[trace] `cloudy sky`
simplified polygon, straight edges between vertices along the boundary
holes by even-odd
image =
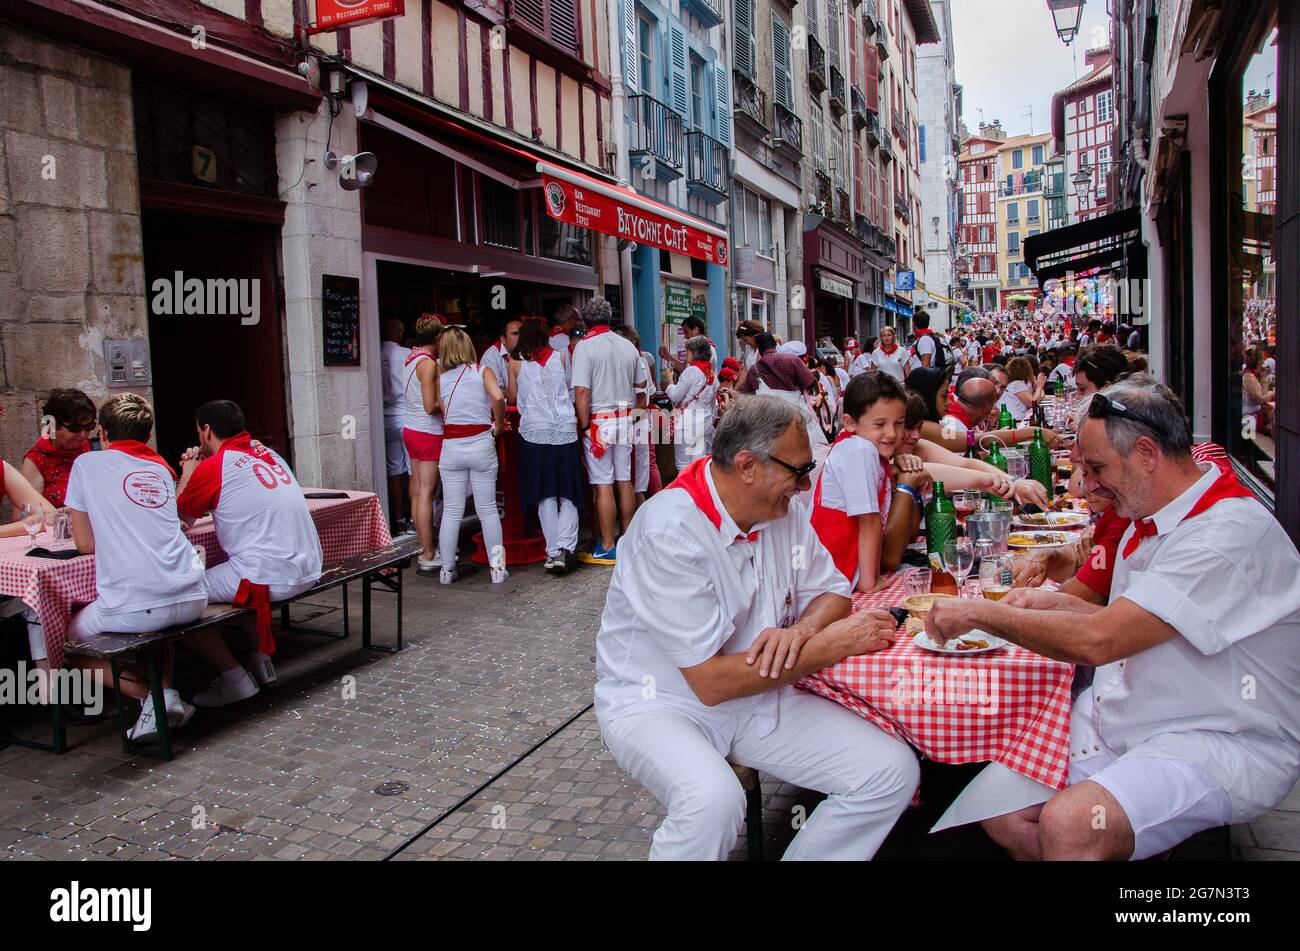
[[[1084,50],[1109,43],[1109,21],[1105,0],[1086,0],[1080,34],[1069,49],[1057,38],[1046,0],[952,0],[957,80],[964,88],[964,117],[971,133],[975,132],[983,116],[985,122],[1000,119],[1008,135],[1039,134],[1051,131],[1050,104],[1054,92],[1069,85],[1086,71],[1083,61]],[[1032,131],[1029,112],[1032,107]]]

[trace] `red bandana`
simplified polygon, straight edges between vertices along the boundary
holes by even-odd
[[[671,489],[675,488],[684,490],[690,497],[700,511],[706,516],[716,529],[721,529],[721,516],[713,500],[706,476],[706,469],[712,457],[706,456],[689,464],[667,488]],[[735,541],[756,542],[759,536],[759,532],[752,532],[747,535],[741,534],[736,536]]]
[[[950,399],[947,415],[951,416],[964,424],[967,429],[972,429],[976,428],[974,423],[970,419],[969,412],[959,402],[955,397],[951,397]]]
[[[579,342],[585,342],[606,333],[610,332],[611,328],[607,325],[600,325],[592,328],[583,336]]]
[[[706,386],[712,385],[714,381],[714,375],[710,361],[692,361],[691,365],[701,370],[705,377],[706,382]]]
[[[41,437],[31,450],[26,453],[25,458],[30,459],[40,473],[44,482],[42,495],[55,506],[62,506],[72,465],[78,455],[91,450],[88,441],[82,443],[79,448],[71,450],[59,449],[48,437]]]
[[[428,357],[432,359],[432,354],[428,351],[417,347],[411,349],[403,364],[407,365],[423,357]]]
[[[887,356],[891,356],[900,348],[896,340],[894,345],[887,349],[882,346],[877,347],[881,352]]]
[[[1220,475],[1182,520],[1197,516],[1224,499],[1240,497],[1253,497],[1252,493],[1238,482],[1234,474],[1222,470]],[[1136,551],[1143,539],[1157,534],[1157,528],[1153,519],[1141,519],[1133,523],[1133,532],[1122,551],[1122,556],[1125,560]]]
[[[134,440],[118,440],[110,442],[109,449],[120,451],[137,458],[156,463],[167,469],[174,480],[177,476],[172,468],[153,448],[142,442]]]
[[[532,360],[544,367],[548,360],[553,356],[555,351],[547,345],[534,351],[531,356]]]

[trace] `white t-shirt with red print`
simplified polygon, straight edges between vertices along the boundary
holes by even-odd
[[[118,440],[105,451],[82,453],[73,463],[65,499],[66,507],[87,514],[95,537],[95,564],[99,611],[112,615],[207,599],[203,561],[182,532],[178,515],[173,471],[150,446],[133,440]]]
[[[298,481],[278,454],[249,436],[245,431],[224,441],[217,453],[203,460],[195,469],[176,505],[182,517],[193,519],[211,511],[218,540],[241,578],[257,584],[288,586],[314,582],[320,577],[323,557],[319,538]]]

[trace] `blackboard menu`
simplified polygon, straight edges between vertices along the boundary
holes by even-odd
[[[324,366],[360,366],[360,293],[359,278],[336,276],[322,274],[322,317]]]

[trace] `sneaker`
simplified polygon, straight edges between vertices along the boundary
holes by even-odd
[[[224,706],[250,698],[259,692],[259,687],[251,675],[245,670],[238,668],[243,677],[230,684],[223,674],[218,674],[213,680],[206,691],[196,694],[193,698],[194,705],[205,708],[215,708]]]
[[[128,732],[128,739],[133,742],[146,742],[157,739],[158,729],[152,699],[143,700],[140,716]]]
[[[278,675],[269,656],[258,652],[253,652],[250,657],[247,669],[259,686],[267,686],[275,683],[278,679]]]
[[[184,701],[176,690],[167,687],[164,691],[165,705],[168,712],[169,722],[173,728],[180,728],[185,726],[196,712],[196,707]]]
[[[405,537],[416,534],[415,526],[410,518],[406,518],[397,527],[397,531],[393,537],[396,538]]]
[[[568,549],[562,549],[561,554],[566,571],[572,571],[577,569],[578,561],[575,551]]]
[[[432,576],[438,572],[441,566],[441,562],[437,552],[435,552],[434,558],[429,560],[421,558],[417,558],[417,574],[425,576]]]
[[[457,580],[459,576],[458,571],[454,568],[441,568],[439,574],[439,580],[441,584],[446,585],[451,584]]]
[[[614,547],[607,549],[595,545],[590,552],[583,552],[577,555],[578,560],[584,563],[609,566],[616,565],[616,551]]]
[[[508,571],[503,568],[493,568],[491,571],[491,580],[492,584],[499,584],[508,579],[509,575]]]
[[[548,556],[544,564],[544,570],[549,573],[559,575],[567,573],[568,569],[563,552],[557,554]]]

